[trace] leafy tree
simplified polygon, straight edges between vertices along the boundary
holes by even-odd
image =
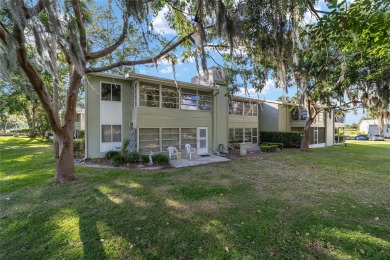
[[[182,1],[144,1],[140,0],[122,1],[108,1],[106,5],[96,5],[90,0],[83,1],[77,0],[50,1],[38,0],[33,3],[21,0],[6,0],[0,6],[0,70],[4,76],[19,70],[27,78],[38,97],[54,133],[58,136],[60,151],[55,177],[56,181],[62,183],[74,180],[74,169],[72,139],[76,108],[81,83],[84,75],[112,70],[124,73],[121,67],[145,64],[154,64],[163,57],[172,58],[168,54],[181,45],[187,48],[184,57],[196,56],[200,57],[202,68],[206,68],[205,42],[225,31],[229,41],[232,41],[233,19],[236,13],[231,11],[235,4],[231,1],[206,1],[202,0],[186,2]],[[44,75],[50,75],[53,81],[58,85],[58,77],[56,69],[60,59],[65,60],[69,73],[68,85],[64,113],[64,118],[61,122],[59,113],[56,108],[56,102],[53,98],[44,79]],[[151,18],[165,7],[169,8],[166,16],[172,27],[178,32],[175,38],[167,39],[151,28]],[[122,29],[118,31],[118,17],[121,18]],[[191,50],[192,45],[195,49]]]
[[[331,12],[327,12],[319,19],[318,23],[309,27],[313,35],[317,35],[320,39],[313,49],[326,55],[325,65],[324,69],[334,76],[332,89],[337,91],[344,92],[349,99],[345,104],[355,107],[360,105],[367,109],[370,115],[379,119],[381,128],[384,121],[390,117],[389,109],[390,95],[390,89],[389,85],[390,75],[390,69],[388,65],[390,58],[390,39],[389,35],[390,29],[390,0],[356,0],[351,4],[347,4],[343,1],[337,5],[332,5],[333,9]],[[328,55],[333,52],[335,55]]]
[[[183,47],[181,55],[183,60],[195,57],[197,68],[201,67],[207,74],[207,59],[210,55],[209,49],[228,48],[231,58],[236,46],[242,46],[274,68],[281,68],[277,71],[285,75],[280,64],[286,56],[283,49],[289,50],[290,46],[283,39],[282,33],[288,31],[291,37],[297,20],[295,12],[300,10],[306,5],[306,1],[261,1],[257,0],[237,1],[223,0],[163,1],[144,1],[140,0],[122,1],[108,1],[107,5],[95,4],[89,0],[36,1],[34,6],[22,0],[7,0],[1,5],[0,36],[0,70],[6,74],[10,71],[20,70],[27,77],[38,96],[52,129],[58,137],[60,145],[60,154],[55,176],[56,182],[66,182],[74,179],[73,149],[71,140],[74,123],[75,108],[82,80],[86,74],[110,71],[125,73],[124,67],[145,64],[156,64],[160,58],[168,59],[173,65],[177,63],[177,56],[170,54],[178,45]],[[69,77],[63,124],[62,124],[42,74],[47,73],[56,81],[56,62],[63,58],[68,67]],[[178,35],[172,39],[168,39],[152,29],[151,18],[164,8],[165,17]],[[257,36],[259,43],[276,40],[279,44],[269,48],[250,48]],[[259,30],[248,38],[245,34],[249,32],[252,21]],[[255,71],[264,78],[268,71],[256,67]],[[277,62],[273,63],[271,59],[266,59],[267,55],[274,52]],[[242,70],[244,76],[249,75],[247,71]],[[118,31],[118,24],[122,24],[122,29]],[[241,30],[244,25],[248,31]],[[262,82],[258,82],[257,86],[261,87]],[[238,60],[233,61],[238,64]]]

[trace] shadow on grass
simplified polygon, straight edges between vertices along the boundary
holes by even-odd
[[[82,177],[79,182],[60,186],[47,187],[33,200],[41,202],[24,211],[19,208],[18,202],[28,200],[28,195],[19,193],[3,208],[8,214],[2,213],[1,222],[8,221],[1,235],[0,250],[2,259],[15,258],[77,258],[94,259],[117,258],[250,258],[367,258],[385,259],[390,257],[389,226],[375,224],[375,216],[384,221],[389,221],[385,211],[382,207],[354,203],[355,208],[351,214],[359,217],[355,219],[341,216],[343,208],[335,205],[322,205],[328,213],[319,212],[319,208],[297,205],[293,206],[288,202],[272,197],[249,198],[252,187],[242,190],[243,194],[225,192],[224,197],[220,199],[214,192],[193,199],[194,188],[191,196],[179,194],[173,190],[167,189],[162,193],[156,193],[157,189],[169,184],[169,178],[154,186],[148,178],[118,175],[105,182],[85,182]],[[334,207],[340,212],[332,213]],[[69,216],[64,213],[70,211]],[[29,212],[33,213],[27,218]]]

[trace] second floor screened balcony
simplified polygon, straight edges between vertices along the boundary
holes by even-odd
[[[291,120],[294,121],[306,121],[307,119],[308,113],[307,115],[307,110],[303,109],[293,109],[291,112]]]
[[[181,110],[202,111],[212,111],[213,107],[213,90],[203,90],[186,88],[143,82],[141,82],[136,85],[134,93],[134,103],[141,107],[169,108]]]
[[[258,103],[252,102],[235,100],[231,100],[230,102],[229,100],[229,114],[232,115],[251,116],[257,117],[258,115]]]

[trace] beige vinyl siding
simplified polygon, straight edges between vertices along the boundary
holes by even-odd
[[[137,107],[135,110],[135,115],[136,115],[134,123],[136,128],[160,128],[158,127],[167,128],[192,127],[198,127],[202,126],[207,127],[211,127],[212,120],[212,116],[211,112],[207,112],[193,111],[163,108],[141,107]]]
[[[278,104],[270,103],[262,103],[259,110],[260,116],[260,122],[259,126],[260,131],[279,131],[279,119],[278,121],[279,116],[279,112],[278,110],[279,106]]]
[[[278,131],[291,131],[291,125],[290,121],[291,116],[290,114],[289,107],[285,105],[279,105],[279,118],[278,116],[279,124]]]
[[[257,128],[258,126],[258,117],[252,116],[245,116],[229,115],[229,122],[228,127],[231,128]]]

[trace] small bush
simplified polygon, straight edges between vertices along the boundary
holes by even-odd
[[[169,163],[169,159],[167,155],[160,153],[161,154],[157,154],[152,156],[153,162],[154,162],[159,165],[168,165]]]
[[[120,155],[120,152],[116,151],[109,151],[105,154],[105,158],[108,159],[112,159],[114,156],[119,155]]]
[[[112,160],[112,165],[116,167],[118,167],[120,165],[125,163],[125,159],[122,155],[118,153],[118,154],[113,155]]]
[[[141,154],[139,152],[135,151],[133,152],[129,152],[127,156],[127,161],[131,163],[138,163],[140,160]]]
[[[282,143],[284,148],[298,148],[300,147],[301,139],[301,132],[270,132],[262,131],[264,132],[260,132],[260,137],[261,143]]]
[[[85,140],[83,139],[73,139],[73,147],[74,155],[77,156],[81,154],[84,154],[85,150]]]
[[[261,151],[264,152],[275,152],[278,147],[277,145],[261,145],[259,146]]]
[[[278,148],[283,149],[283,143],[276,143],[266,142],[262,142],[261,145],[276,145]]]
[[[80,130],[79,133],[79,138],[85,138],[85,130]]]
[[[149,161],[149,156],[146,154],[141,154],[140,157],[140,163],[148,163]]]
[[[235,136],[230,136],[229,139],[229,147],[233,148],[234,149],[239,149],[239,145],[237,141],[234,137]]]
[[[130,143],[130,141],[131,140],[127,139],[122,143],[121,151],[124,158],[127,158],[128,151],[127,148]]]

